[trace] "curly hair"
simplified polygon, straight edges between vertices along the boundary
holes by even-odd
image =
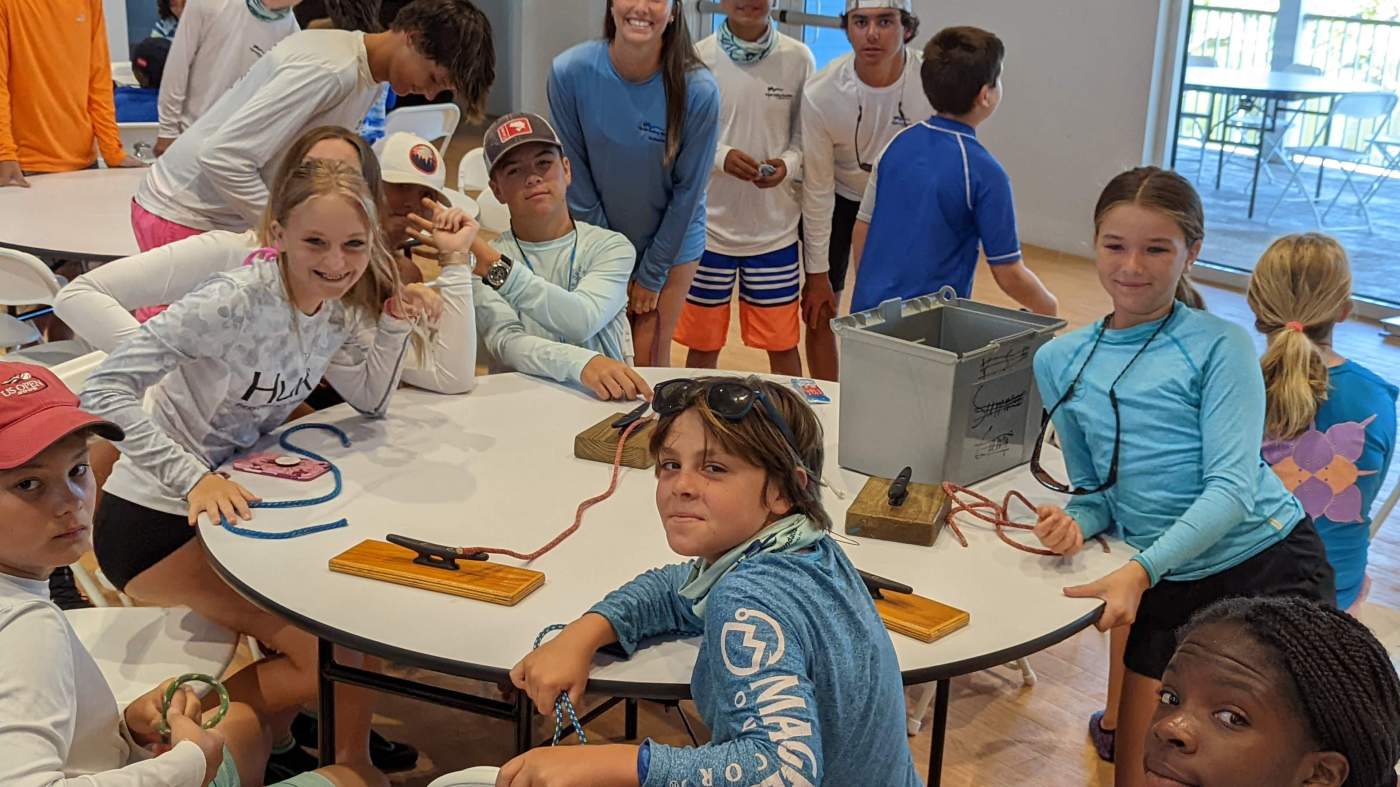
[[[1350,773],[1343,787],[1392,787],[1396,782],[1394,768],[1400,757],[1400,679],[1384,647],[1362,623],[1333,607],[1298,598],[1232,598],[1217,603],[1201,611],[1182,629],[1178,642],[1193,629],[1210,624],[1236,625],[1273,654],[1280,672],[1291,679],[1308,734],[1322,750],[1338,752],[1347,758]]]
[[[495,77],[495,54],[490,20],[468,0],[416,0],[400,10],[391,26],[391,30],[406,33],[413,46],[419,53],[448,71],[458,100],[470,120],[479,121],[483,115],[484,106]]]

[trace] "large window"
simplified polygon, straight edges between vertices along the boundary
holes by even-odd
[[[1321,231],[1337,236],[1350,253],[1357,296],[1400,307],[1400,189],[1400,0],[1194,0],[1190,6],[1186,56],[1172,158],[1175,168],[1194,181],[1207,207],[1207,237],[1202,257],[1209,263],[1247,273],[1273,238],[1292,232]]]

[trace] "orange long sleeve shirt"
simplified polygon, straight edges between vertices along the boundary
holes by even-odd
[[[124,155],[116,123],[109,55],[101,0],[0,0],[0,161],[18,160],[24,172],[55,172],[82,169],[94,163],[93,143],[95,138],[105,161],[111,166],[122,162]]]

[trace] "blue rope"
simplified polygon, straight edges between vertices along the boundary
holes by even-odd
[[[341,471],[333,462],[313,452],[294,445],[288,440],[291,435],[303,430],[317,429],[331,432],[339,439],[343,447],[350,447],[351,441],[348,435],[338,427],[329,424],[310,423],[294,426],[284,431],[279,438],[279,444],[284,450],[328,464],[334,481],[334,488],[328,493],[318,497],[302,500],[272,501],[253,501],[248,504],[252,508],[291,508],[312,506],[331,501],[341,494],[343,487]],[[221,515],[220,525],[230,532],[242,536],[259,539],[278,540],[291,539],[348,526],[348,521],[345,517],[330,523],[309,526],[283,532],[260,531],[234,525]]]
[[[579,721],[573,704],[567,691],[562,691],[556,701],[555,706],[555,724],[552,745],[557,746],[563,736],[564,725],[564,718],[567,714],[570,723],[577,734],[581,744],[587,744],[587,737]],[[534,649],[539,648],[545,637],[552,632],[562,630],[567,627],[562,624],[554,624],[545,628],[537,637],[534,643]]]

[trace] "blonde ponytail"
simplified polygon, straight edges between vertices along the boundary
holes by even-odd
[[[1280,237],[1266,250],[1256,266],[1246,296],[1255,317],[1256,329],[1267,336],[1269,346],[1260,360],[1267,396],[1265,434],[1272,439],[1289,439],[1305,431],[1313,424],[1318,407],[1328,396],[1329,373],[1322,349],[1329,344],[1333,328],[1348,306],[1351,290],[1351,278],[1346,252],[1335,239],[1316,232]]]

